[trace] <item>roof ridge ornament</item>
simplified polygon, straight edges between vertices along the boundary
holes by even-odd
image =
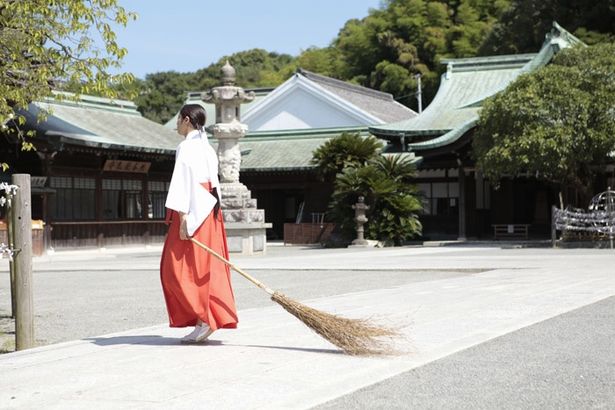
[[[555,21],[553,21],[551,31],[546,33],[545,38],[545,43],[550,42],[555,42],[562,41],[570,45],[582,44],[585,45],[582,41],[564,28]]]
[[[447,64],[445,77],[447,80],[451,78],[452,76],[453,68],[453,64],[450,62]]]

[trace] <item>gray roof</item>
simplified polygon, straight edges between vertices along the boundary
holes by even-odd
[[[409,108],[395,101],[392,94],[379,91],[364,87],[311,72],[300,68],[297,73],[314,82],[328,91],[332,93],[385,122],[392,122],[404,120],[415,117],[417,113]]]
[[[26,116],[28,125],[36,130],[39,138],[44,138],[78,145],[114,149],[128,149],[145,152],[172,153],[181,140],[177,133],[157,123],[142,117],[133,102],[120,100],[113,100],[90,96],[81,96],[76,101],[72,95],[59,93],[55,95],[66,99],[49,98],[41,102],[35,102],[30,104],[27,112],[22,113]],[[36,117],[42,112],[48,112],[46,120],[38,122]]]

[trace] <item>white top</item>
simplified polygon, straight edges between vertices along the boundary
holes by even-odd
[[[221,198],[220,186],[218,176],[218,160],[217,155],[213,148],[208,142],[206,134],[195,130],[190,132],[178,146],[176,152],[176,161],[165,205],[169,209],[187,214],[187,232],[191,237],[213,209],[216,203],[216,198],[208,191],[202,187],[200,183],[210,182],[212,189],[217,188],[218,194]]]

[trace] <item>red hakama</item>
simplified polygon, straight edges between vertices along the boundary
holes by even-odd
[[[179,239],[180,217],[176,211],[167,209],[167,222],[170,216],[170,225],[163,249],[161,261],[161,280],[171,327],[181,327],[196,326],[198,318],[214,330],[221,328],[236,328],[238,322],[230,276],[230,268],[225,264],[189,240]],[[213,210],[194,233],[193,237],[226,258],[229,258],[226,236],[221,209],[215,219]],[[204,188],[210,190],[210,183],[202,183]]]

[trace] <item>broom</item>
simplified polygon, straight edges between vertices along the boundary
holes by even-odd
[[[349,355],[379,355],[396,353],[388,344],[379,338],[399,336],[399,332],[393,329],[377,325],[366,319],[350,319],[331,314],[312,308],[292,299],[277,291],[271,289],[261,282],[236,266],[225,258],[192,237],[191,241],[224,263],[270,295],[271,299],[297,318],[312,330]]]

